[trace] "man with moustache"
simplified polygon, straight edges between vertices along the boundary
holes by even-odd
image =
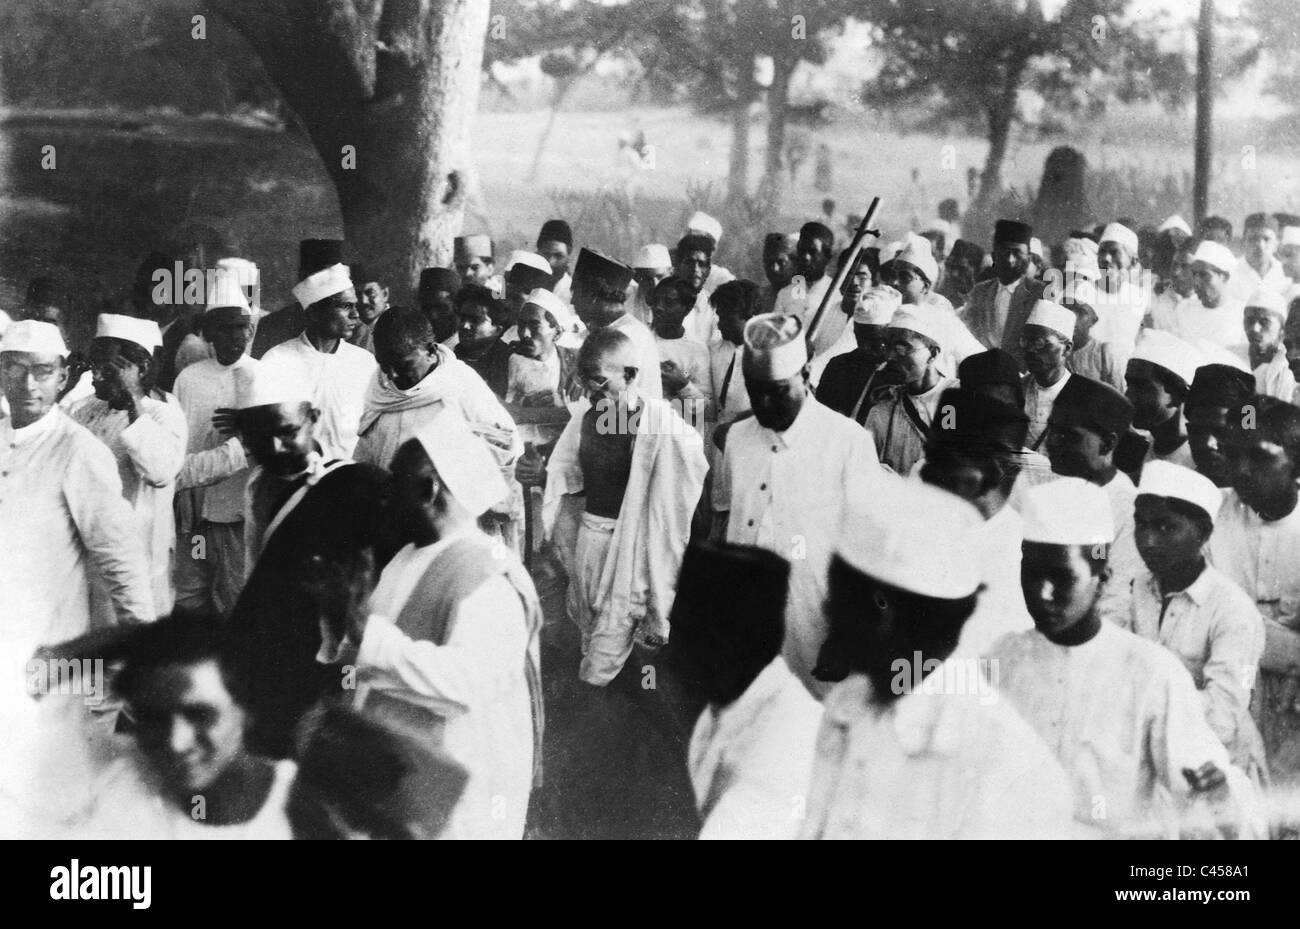
[[[797,276],[778,293],[774,313],[797,316],[805,328],[809,327],[814,316],[832,282],[832,276],[828,272],[834,248],[834,236],[830,229],[821,223],[809,222],[801,227],[795,255]],[[832,348],[839,337],[843,328],[830,326],[828,318],[815,336],[810,352],[814,358]],[[827,312],[834,312],[833,305]]]
[[[683,323],[687,337],[706,347],[718,338],[716,315],[709,302],[709,293],[704,289],[712,267],[712,257],[715,246],[714,240],[708,236],[696,233],[688,233],[677,244],[675,251],[676,257],[675,272],[677,279],[682,282],[681,288],[684,296],[689,297],[689,311]]]
[[[589,331],[612,328],[623,332],[630,339],[636,358],[636,373],[634,381],[641,395],[653,399],[663,399],[663,389],[660,374],[658,349],[651,330],[627,311],[628,289],[632,279],[632,268],[593,249],[581,248],[574,268],[573,289],[573,306],[576,314]]]

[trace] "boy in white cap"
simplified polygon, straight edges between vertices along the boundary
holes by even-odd
[[[1194,466],[1183,411],[1183,405],[1202,359],[1197,349],[1170,334],[1159,330],[1144,330],[1139,337],[1126,369],[1126,396],[1134,407],[1133,427],[1152,436],[1148,458],[1170,462],[1190,468]]]
[[[313,436],[319,413],[312,405],[310,391],[294,373],[264,360],[256,367],[236,369],[236,426],[250,460],[255,463],[248,480],[244,526],[248,577],[227,623],[249,691],[255,749],[272,757],[287,757],[292,749],[292,732],[304,712],[321,697],[335,694],[348,683],[343,670],[334,666],[322,623],[326,615],[312,584],[323,566],[334,568],[389,550],[390,521],[384,510],[389,474],[378,467],[323,457]],[[340,568],[332,576],[351,577],[350,571]],[[341,609],[344,604],[336,600],[328,609]]]
[[[1255,378],[1257,393],[1277,398],[1292,403],[1296,393],[1297,383],[1289,365],[1283,339],[1287,315],[1286,299],[1275,290],[1260,288],[1246,302],[1243,319],[1248,348],[1249,364]]]
[[[98,316],[96,333],[89,352],[95,395],[75,404],[68,412],[72,419],[88,429],[114,453],[124,497],[130,505],[147,556],[156,615],[169,614],[173,606],[172,557],[176,542],[173,500],[186,449],[187,431],[185,414],[179,406],[150,396],[155,376],[154,351],[162,342],[156,322],[112,314]],[[111,612],[102,590],[95,591],[105,613]]]
[[[1214,835],[1217,830],[1246,837],[1263,837],[1255,790],[1243,773],[1231,765],[1226,749],[1207,724],[1202,701],[1188,672],[1171,652],[1101,619],[1098,607],[1110,574],[1107,558],[1114,532],[1105,492],[1083,480],[1067,478],[1030,488],[1024,499],[1022,587],[1036,630],[1008,635],[993,646],[988,656],[998,663],[1000,692],[1042,737],[1066,769],[1072,783],[1076,826],[1086,834],[1110,837]]]
[[[188,440],[184,464],[177,478],[176,528],[179,547],[175,573],[176,605],[187,611],[229,616],[246,576],[244,541],[244,492],[248,477],[248,464],[243,445],[234,431],[233,412],[236,406],[236,370],[255,368],[260,363],[248,354],[256,318],[237,279],[222,274],[207,295],[209,301],[200,323],[201,333],[211,347],[212,357],[190,364],[177,376],[174,389],[187,423]]]
[[[1040,739],[998,694],[975,663],[948,659],[978,599],[981,580],[974,535],[981,522],[975,510],[955,496],[927,485],[890,478],[888,491],[867,510],[859,501],[850,501],[830,567],[827,603],[832,631],[822,655],[833,648],[843,669],[826,698],[801,838],[836,839],[1059,838],[1070,828],[1070,786],[1063,770]]]
[[[933,317],[943,334],[943,350],[938,361],[939,368],[945,372],[955,372],[960,362],[969,356],[984,351],[984,347],[957,314],[949,300],[933,290],[940,273],[939,266],[933,255],[931,241],[910,232],[899,249],[881,265],[881,281],[901,293],[903,306],[923,305],[932,307],[937,311]]]
[[[1242,327],[1244,301],[1249,294],[1237,299],[1227,290],[1237,266],[1237,259],[1227,247],[1212,241],[1202,241],[1193,253],[1191,266],[1194,294],[1178,303],[1166,328],[1175,335],[1192,344],[1203,338],[1246,359],[1245,339]]]
[[[443,837],[522,839],[534,771],[540,769],[542,715],[539,643],[541,612],[535,588],[519,560],[478,529],[476,520],[508,491],[491,456],[458,416],[443,412],[400,447],[391,464],[394,480],[392,514],[404,545],[382,571],[368,605],[349,611],[345,632],[357,644],[357,706],[427,743],[438,745],[469,770],[469,781]]]
[[[1300,478],[1300,408],[1271,397],[1255,397],[1229,411],[1225,442],[1232,489],[1225,494],[1208,550],[1209,561],[1252,598],[1265,620],[1265,644],[1253,714],[1263,737],[1272,781],[1293,788],[1300,779],[1300,614],[1300,512],[1297,483]]]
[[[923,455],[925,441],[937,412],[939,397],[946,388],[955,384],[955,379],[947,376],[938,368],[937,361],[945,346],[943,329],[938,320],[939,309],[926,305],[901,307],[890,320],[888,333],[890,353],[885,367],[895,382],[875,403],[866,417],[865,427],[872,436],[880,462],[898,474],[906,475]]]
[[[305,278],[292,289],[304,312],[306,327],[301,335],[268,350],[262,360],[263,364],[289,367],[301,378],[320,417],[315,437],[327,458],[351,458],[355,449],[366,389],[377,368],[374,355],[346,341],[359,322],[356,295],[347,265],[335,264]]]
[[[654,288],[658,283],[673,273],[673,263],[666,244],[653,243],[642,247],[638,252],[632,264],[634,282],[636,286],[635,294],[632,300],[631,314],[647,325],[651,325],[653,321],[653,312],[650,303],[650,298]]]
[[[637,643],[654,649],[667,641],[674,587],[708,467],[700,435],[665,401],[647,397],[636,386],[637,354],[629,336],[615,327],[604,327],[589,334],[578,355],[578,375],[592,403],[575,409],[546,466],[543,516],[546,534],[563,549],[562,539],[576,538],[572,555],[563,550],[561,558],[569,572],[568,613],[581,632],[583,656],[578,677],[590,685],[605,686],[619,675]],[[560,526],[561,497],[582,494],[582,512],[567,507]],[[516,471],[523,484],[535,483],[534,474]]]
[[[1102,273],[1094,306],[1099,316],[1099,322],[1093,333],[1094,338],[1115,345],[1121,354],[1127,353],[1133,345],[1148,309],[1151,294],[1143,284],[1143,271],[1139,258],[1139,240],[1136,232],[1117,222],[1111,222],[1102,232],[1098,245],[1097,264]]]
[[[0,421],[0,520],[7,542],[0,564],[0,635],[6,660],[25,661],[37,645],[65,640],[86,632],[91,627],[91,584],[102,584],[110,596],[117,623],[150,622],[156,617],[142,535],[123,495],[118,468],[110,449],[57,406],[56,399],[67,378],[67,349],[57,325],[32,320],[11,322],[0,344],[0,376],[10,414]]]
[[[1027,372],[1024,378],[1025,412],[1029,419],[1028,447],[1036,451],[1045,445],[1047,426],[1055,400],[1072,376],[1068,367],[1076,321],[1075,314],[1059,304],[1048,300],[1037,300],[1027,317],[1018,342]]]
[[[745,324],[742,369],[754,416],[736,421],[727,434],[721,469],[727,499],[719,509],[725,511],[725,541],[762,547],[792,561],[784,654],[793,671],[817,697],[828,688],[811,677],[826,630],[822,607],[834,534],[846,498],[868,497],[881,471],[870,435],[850,419],[832,411],[812,397],[807,384],[808,353],[799,317],[777,314],[759,314]]]
[[[1204,556],[1222,500],[1222,492],[1207,478],[1190,469],[1162,461],[1152,461],[1144,468],[1135,506],[1135,541],[1146,568],[1135,577],[1131,615],[1119,625],[1169,649],[1184,663],[1201,693],[1207,722],[1227,748],[1232,762],[1258,782],[1268,780],[1262,740],[1248,710],[1264,646],[1264,622],[1251,598],[1221,572],[1207,563]]]

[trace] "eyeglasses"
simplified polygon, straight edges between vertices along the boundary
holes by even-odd
[[[920,346],[916,346],[904,341],[895,341],[888,343],[888,351],[894,355],[900,357],[907,357],[924,349]]]
[[[0,372],[5,378],[15,380],[25,380],[29,375],[38,382],[45,382],[55,377],[60,369],[58,365],[48,364],[28,365],[15,361],[5,361],[0,367]]]

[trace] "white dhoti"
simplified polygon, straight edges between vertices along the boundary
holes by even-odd
[[[602,577],[610,551],[616,520],[583,512],[574,551],[574,569],[571,574],[567,596],[568,614],[578,627],[581,634],[583,665],[580,675],[586,680],[592,667],[622,667],[631,653],[637,627],[644,615],[644,606],[616,615],[604,610],[599,600]]]

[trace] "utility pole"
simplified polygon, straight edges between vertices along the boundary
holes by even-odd
[[[1213,102],[1214,93],[1212,69],[1213,57],[1214,0],[1201,0],[1198,28],[1198,47],[1197,58],[1195,150],[1193,202],[1194,221],[1198,225],[1208,212],[1209,178],[1211,167]]]

